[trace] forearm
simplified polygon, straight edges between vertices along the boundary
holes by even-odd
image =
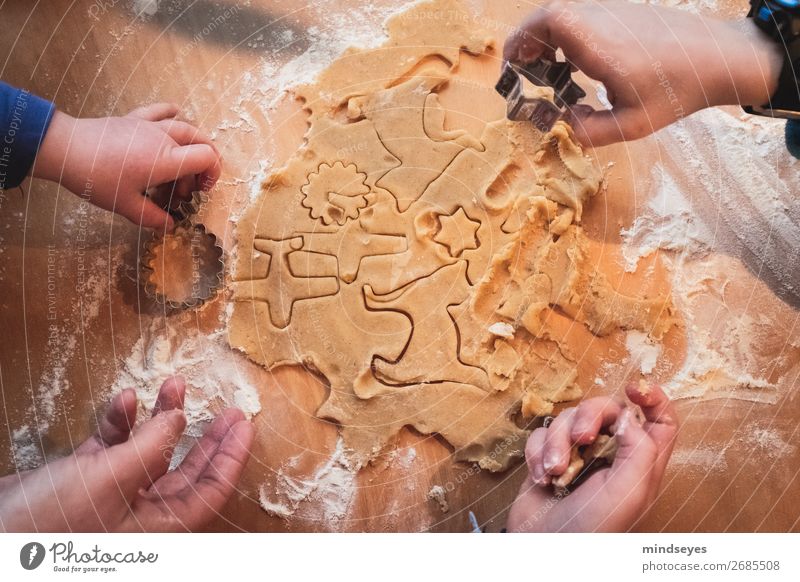
[[[727,24],[727,30],[721,29],[713,35],[724,67],[713,67],[708,73],[714,88],[713,101],[710,105],[761,105],[767,103],[772,95],[776,92],[779,78],[784,59],[782,48],[763,33],[751,20]]]

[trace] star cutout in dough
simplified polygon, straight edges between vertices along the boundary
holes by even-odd
[[[478,248],[478,243],[476,235],[477,231],[480,227],[480,222],[473,220],[467,216],[463,208],[459,207],[457,211],[451,215],[440,215],[440,221],[441,227],[438,233],[434,236],[433,240],[447,247],[451,256],[455,257],[459,257],[464,250]]]

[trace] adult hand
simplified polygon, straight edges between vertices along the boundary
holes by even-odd
[[[508,531],[543,532],[617,532],[629,530],[655,500],[678,431],[678,420],[670,401],[660,388],[654,387],[646,392],[632,386],[625,390],[630,401],[641,408],[645,421],[641,426],[632,409],[611,398],[592,398],[564,411],[546,428],[535,429],[526,445],[526,458],[529,474],[512,507],[508,522]],[[597,470],[566,496],[556,496],[550,485],[553,478],[564,473],[568,465],[572,446],[588,445],[596,439],[602,428],[614,425],[618,446],[617,454],[611,466]]]
[[[183,409],[185,386],[181,378],[172,378],[163,383],[158,396],[153,417],[132,431],[137,405],[135,390],[127,389],[114,397],[95,435],[78,447],[72,455],[31,471],[0,478],[0,529],[7,531],[39,531],[54,532],[77,531],[195,531],[215,517],[233,493],[248,458],[254,430],[241,411],[230,408],[217,417],[175,470],[168,471],[174,448],[186,425]]]
[[[573,106],[570,120],[577,137],[584,145],[597,147],[617,141],[638,139],[702,108],[726,104],[765,105],[776,90],[783,59],[781,49],[750,21],[727,22],[680,10],[647,4],[641,5],[620,1],[598,2],[569,2],[558,0],[536,9],[506,41],[503,58],[522,65],[541,57],[555,60],[555,51],[560,48],[569,62],[590,77],[605,84],[612,110],[595,111],[587,105]]]

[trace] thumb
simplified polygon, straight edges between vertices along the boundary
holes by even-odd
[[[609,471],[609,479],[621,485],[628,491],[649,489],[649,476],[658,456],[658,449],[653,441],[638,422],[634,412],[631,408],[625,408],[620,415],[617,422],[617,427],[614,434],[617,440],[618,448],[614,461]]]
[[[147,488],[168,471],[174,449],[186,426],[186,419],[182,410],[170,410],[161,413],[144,423],[134,432],[129,440],[108,450],[113,472],[122,491],[129,498],[133,496],[142,488]]]
[[[610,110],[595,110],[588,105],[571,107],[568,120],[581,144],[587,147],[600,147],[620,141],[628,141],[638,139],[652,133],[654,129],[644,110],[627,107],[615,107]]]
[[[631,401],[640,407],[645,418],[645,424],[643,428],[657,447],[659,456],[655,470],[656,474],[660,476],[664,472],[673,448],[678,433],[679,421],[678,416],[671,401],[661,388],[655,385],[640,387],[635,383],[627,386],[626,393]]]
[[[188,175],[206,174],[218,176],[218,170],[220,166],[219,156],[212,146],[205,144],[192,144],[171,149],[167,155],[159,176],[159,182],[173,181]]]
[[[89,454],[126,441],[134,424],[137,410],[137,399],[135,390],[128,388],[115,395],[98,424],[98,428],[95,434],[77,448],[75,454]]]

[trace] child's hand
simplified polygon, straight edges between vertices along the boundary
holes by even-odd
[[[221,173],[220,155],[209,138],[190,124],[174,119],[178,112],[177,106],[167,104],[156,104],[135,110],[126,116],[92,119],[75,119],[61,112],[55,113],[36,159],[33,175],[58,182],[74,193],[102,208],[113,211],[144,227],[172,229],[173,221],[163,208],[167,205],[174,208],[183,200],[189,200],[192,190],[208,190],[215,184]],[[145,196],[147,191],[153,200]]]
[[[509,514],[508,531],[543,532],[617,532],[629,530],[654,501],[678,431],[678,421],[668,397],[656,386],[644,395],[634,386],[625,391],[632,402],[640,406],[645,418],[644,425],[640,425],[631,409],[610,398],[594,398],[582,402],[576,407],[565,410],[546,428],[535,429],[526,445],[526,458],[529,474]],[[618,449],[612,466],[597,470],[565,497],[557,497],[550,485],[552,477],[562,474],[568,465],[571,447],[592,443],[602,428],[615,425]]]
[[[69,456],[32,471],[0,478],[0,530],[60,532],[69,531],[134,531],[167,532],[197,530],[214,518],[234,492],[248,456],[253,437],[253,426],[238,409],[229,409],[217,417],[175,470],[168,471],[175,444],[183,432],[186,422],[182,411],[185,388],[182,380],[175,378],[165,381],[160,390],[153,417],[131,432],[136,415],[136,393],[130,388],[114,398],[99,426],[98,432]]]
[[[736,23],[730,23],[679,10],[650,5],[638,5],[617,1],[584,3],[557,1],[536,9],[506,43],[503,58],[518,63],[528,63],[540,57],[555,59],[555,49],[562,49],[567,60],[587,74],[605,85],[613,110],[596,112],[587,106],[574,106],[572,123],[579,141],[588,146],[601,146],[615,141],[638,139],[705,107],[728,104],[761,105],[766,103],[776,90],[783,59],[780,48],[754,25],[750,19]]]

